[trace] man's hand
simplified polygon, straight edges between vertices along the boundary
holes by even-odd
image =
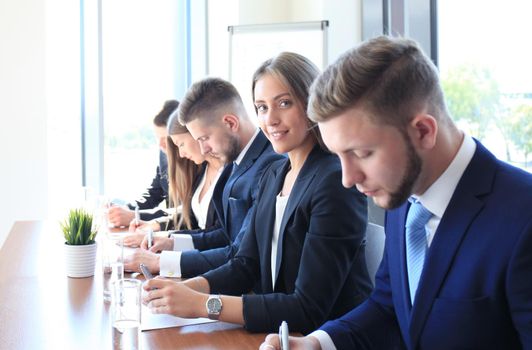
[[[161,313],[174,315],[180,317],[187,318],[206,317],[205,303],[208,297],[207,294],[200,293],[186,286],[184,283],[162,278],[155,278],[144,283],[143,288],[145,292],[142,302],[148,306],[152,313],[160,314]]]
[[[290,336],[289,339],[290,350],[321,350],[321,346],[319,342],[316,338],[311,336],[301,337],[294,337]],[[270,334],[266,336],[265,341],[260,345],[259,350],[281,350],[279,338],[278,334]]]

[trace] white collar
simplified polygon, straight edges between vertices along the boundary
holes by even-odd
[[[476,144],[470,136],[464,133],[463,141],[457,153],[452,161],[447,168],[433,184],[420,196],[412,196],[419,200],[430,212],[441,219],[447,207],[459,181],[472,158],[476,149]]]
[[[254,134],[243,149],[239,154],[237,158],[235,159],[234,163],[236,163],[236,165],[239,165],[242,160],[247,152],[251,146],[251,145],[257,136],[261,129],[257,128]]]

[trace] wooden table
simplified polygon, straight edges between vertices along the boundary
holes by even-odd
[[[0,349],[110,349],[112,345],[109,304],[103,302],[102,280],[101,267],[97,264],[94,278],[67,278],[64,266],[63,239],[59,229],[59,225],[36,221],[22,221],[15,223],[0,253]],[[253,334],[246,331],[240,326],[221,322],[141,332],[140,342],[143,349],[258,349],[266,334]]]

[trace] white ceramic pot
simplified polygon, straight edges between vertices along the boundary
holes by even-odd
[[[95,268],[96,262],[97,245],[96,242],[94,244],[84,245],[71,245],[65,244],[65,256],[66,272],[68,277],[80,278],[93,276]]]

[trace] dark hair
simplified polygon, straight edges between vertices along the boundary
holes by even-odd
[[[299,54],[291,52],[282,52],[275,57],[267,60],[253,73],[251,90],[253,102],[255,98],[254,92],[257,81],[266,74],[270,74],[279,79],[289,88],[290,92],[301,104],[306,113],[307,108],[310,88],[313,82],[319,74],[319,69],[307,58]],[[316,123],[307,117],[308,125],[309,129],[322,149],[327,150],[323,142],[319,129],[315,127]],[[257,112],[256,106],[254,111]]]
[[[171,204],[176,207],[176,214],[174,218],[175,229],[180,229],[185,228],[192,229],[192,222],[190,214],[191,210],[191,203],[193,195],[193,189],[194,183],[199,175],[200,171],[200,167],[190,160],[185,158],[181,158],[179,154],[178,148],[174,143],[170,136],[178,134],[188,133],[187,129],[179,123],[177,112],[173,113],[168,122],[167,152],[168,164],[169,188],[169,196]],[[181,213],[177,212],[177,208],[182,205]]]
[[[228,113],[238,115],[239,117],[246,116],[242,100],[236,88],[229,82],[219,78],[206,78],[195,83],[188,89],[179,109],[179,120],[181,124],[185,125],[191,121],[199,118],[211,120],[223,113]]]
[[[174,113],[177,109],[180,103],[176,100],[168,100],[164,103],[163,107],[159,113],[154,117],[153,121],[154,125],[158,126],[159,127],[166,127],[169,119],[173,112]]]
[[[364,107],[377,122],[397,126],[402,129],[411,119],[417,111],[427,108],[427,112],[444,122],[450,121],[445,104],[436,68],[430,59],[424,55],[416,42],[403,38],[394,38],[382,36],[370,40],[346,52],[333,64],[326,69],[312,85],[308,109],[309,117],[318,122],[326,121],[356,106]]]

